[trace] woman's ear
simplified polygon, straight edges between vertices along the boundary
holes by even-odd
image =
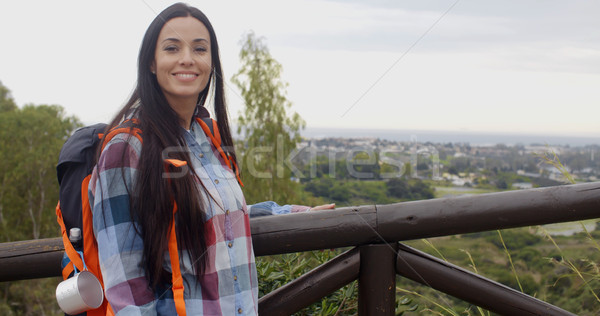
[[[150,64],[150,69],[153,74],[156,74],[156,69],[154,61],[153,61],[151,65]]]

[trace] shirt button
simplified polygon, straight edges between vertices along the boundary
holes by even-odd
[[[204,154],[203,153],[199,153],[198,156],[199,158],[203,158],[204,156]]]
[[[238,310],[238,314],[242,314],[243,311],[240,307]]]
[[[237,281],[237,276],[235,276],[233,277],[234,281]]]
[[[232,242],[229,242],[228,245],[229,249],[230,248],[233,246]]]
[[[219,182],[219,180],[217,179],[213,181],[216,183],[214,184],[218,184]]]
[[[229,215],[230,211],[228,210],[226,210],[225,214],[228,215]]]

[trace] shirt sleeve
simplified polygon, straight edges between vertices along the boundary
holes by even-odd
[[[97,240],[100,264],[105,290],[105,296],[116,315],[156,315],[156,302],[154,293],[150,289],[142,266],[143,246],[141,236],[137,234],[130,214],[129,203],[129,194],[136,176],[141,144],[137,138],[124,134],[117,134],[107,145],[103,151],[95,168],[90,181],[89,194],[93,215],[94,233]]]
[[[246,206],[249,211],[249,217],[257,217],[271,215],[280,215],[293,213],[306,212],[311,208],[309,206],[295,205],[279,205],[275,202],[271,201],[266,201]]]

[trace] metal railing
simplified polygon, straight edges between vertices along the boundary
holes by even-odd
[[[288,315],[304,308],[352,281],[358,279],[359,287],[358,307],[360,315],[394,315],[395,309],[396,274],[405,277],[501,315],[574,315],[569,312],[397,242],[407,240],[589,219],[600,217],[600,182],[460,197],[406,202],[395,204],[340,208],[335,210],[256,218],[251,220],[253,244],[256,256],[353,246],[355,247],[280,288],[260,298],[259,313],[266,315]],[[63,247],[59,238],[0,244],[0,281],[59,276]]]

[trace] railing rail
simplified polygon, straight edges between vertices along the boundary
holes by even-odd
[[[361,247],[317,268],[312,272],[262,298],[259,303],[260,313],[283,311],[287,312],[325,295],[347,283],[348,279],[359,279],[359,312],[365,315],[374,313],[393,315],[394,302],[389,303],[390,278],[394,282],[392,287],[395,292],[395,271],[399,274],[490,310],[507,315],[573,315],[561,309],[456,267],[449,268],[448,264],[437,259],[401,245],[393,261],[387,262],[385,248],[395,247],[398,241],[544,224],[600,218],[600,182],[485,194],[473,196],[416,201],[393,204],[342,208],[334,210],[255,218],[251,220],[253,243],[256,256],[352,246]],[[60,276],[59,262],[63,251],[60,238],[0,244],[0,281],[56,276]],[[289,291],[301,296],[295,298],[296,304],[281,305]],[[326,284],[318,281],[315,275],[324,280],[332,280],[334,275],[341,276],[339,282]],[[368,244],[384,244],[374,246]]]

